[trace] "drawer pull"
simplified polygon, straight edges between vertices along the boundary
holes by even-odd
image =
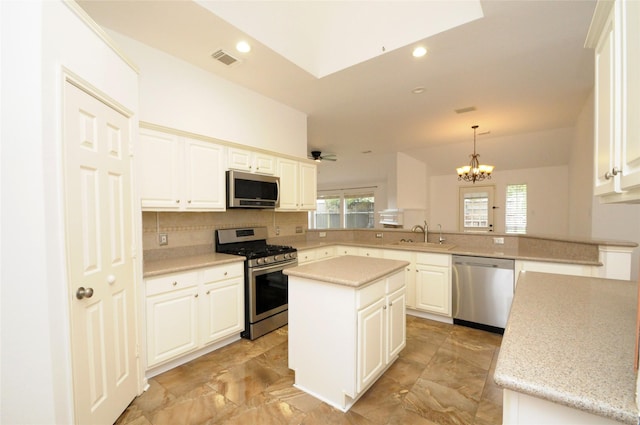
[[[178,285],[177,284],[177,281],[175,281],[171,284],[174,286]]]

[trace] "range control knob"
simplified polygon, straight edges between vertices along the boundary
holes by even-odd
[[[274,258],[275,261],[280,261],[284,258],[281,258],[284,256],[280,255],[275,255]]]
[[[265,259],[263,258],[259,258],[256,260],[256,264],[259,265],[263,264],[265,261]]]

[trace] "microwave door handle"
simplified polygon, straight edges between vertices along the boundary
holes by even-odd
[[[280,179],[276,180],[277,194],[276,198],[276,202],[279,206],[280,194]]]

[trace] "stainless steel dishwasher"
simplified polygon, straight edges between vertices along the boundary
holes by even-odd
[[[504,332],[514,293],[514,260],[494,258],[453,255],[453,282],[452,295],[454,323],[478,328],[498,333]]]

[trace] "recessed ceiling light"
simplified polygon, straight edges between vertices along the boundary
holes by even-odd
[[[242,53],[246,53],[250,51],[251,50],[251,46],[245,41],[241,41],[237,43],[236,46],[237,51],[241,52]]]
[[[423,87],[415,87],[412,91],[413,94],[421,94],[425,92],[425,88]]]
[[[427,52],[426,48],[421,46],[419,46],[413,49],[412,55],[417,58],[425,56]]]

